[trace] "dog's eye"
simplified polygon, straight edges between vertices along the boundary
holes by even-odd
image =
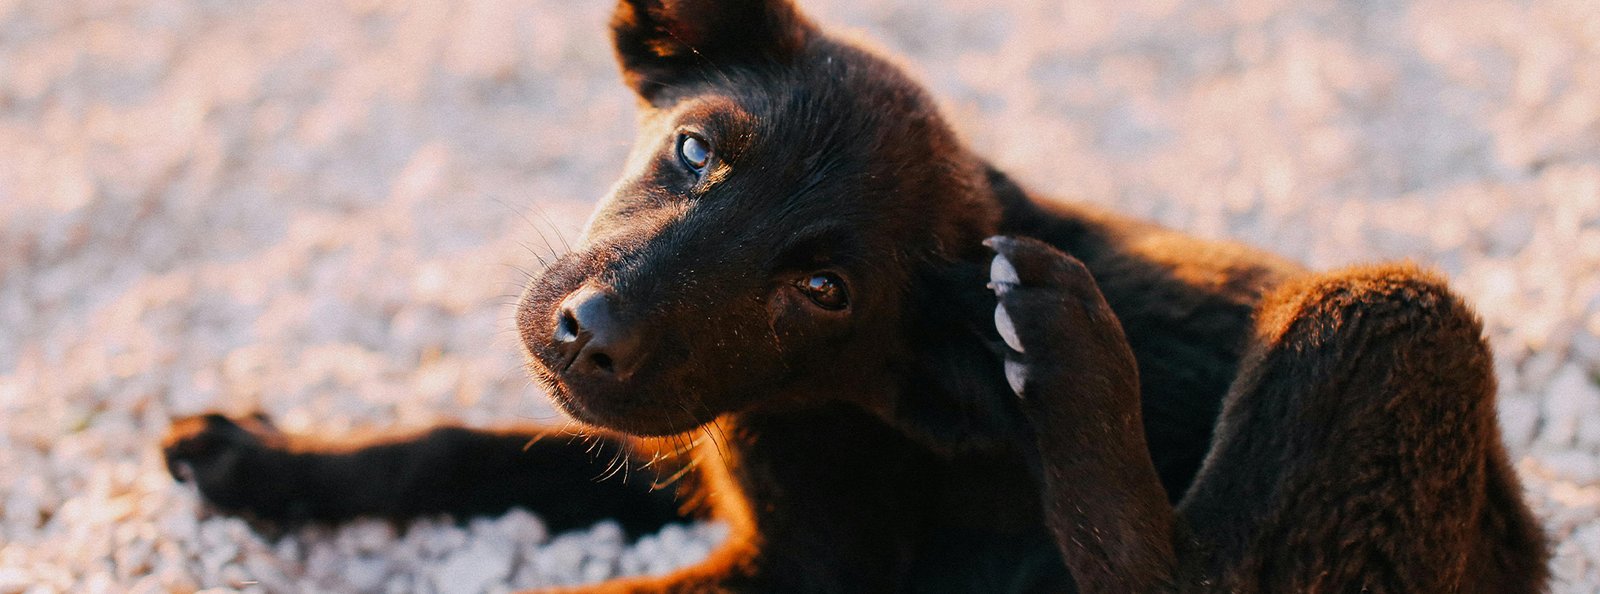
[[[704,138],[693,134],[682,134],[679,139],[678,146],[678,155],[681,162],[687,167],[696,173],[702,173],[709,162],[711,154],[709,145]]]
[[[825,272],[820,272],[803,279],[798,284],[799,289],[812,301],[821,307],[831,310],[841,310],[848,306],[848,296],[843,280],[833,273]]]

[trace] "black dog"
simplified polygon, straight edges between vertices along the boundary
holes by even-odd
[[[615,516],[636,533],[689,514],[713,514],[733,527],[730,541],[703,564],[663,577],[622,580],[577,590],[584,592],[1065,592],[1533,592],[1546,580],[1544,536],[1524,505],[1496,425],[1490,357],[1474,314],[1438,278],[1401,266],[1313,274],[1242,247],[1205,242],[1087,208],[1038,200],[963,146],[919,86],[881,58],[817,30],[785,0],[622,0],[611,25],[625,78],[643,101],[641,134],[624,179],[601,206],[580,247],[548,268],[521,299],[517,322],[534,374],[572,417],[614,432],[605,444],[650,461],[651,479],[683,478],[675,490],[650,490],[651,480],[598,480],[589,445],[525,432],[491,433],[452,428],[375,444],[312,448],[280,435],[263,419],[194,418],[180,422],[165,446],[169,462],[221,508],[278,520],[491,512],[526,504],[560,530]],[[681,436],[713,422],[718,430],[691,448]]]

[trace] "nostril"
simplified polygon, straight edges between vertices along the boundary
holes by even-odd
[[[561,312],[556,324],[553,337],[556,341],[564,343],[572,342],[578,338],[579,327],[578,322],[571,308],[564,308]]]
[[[623,322],[618,315],[617,301],[611,294],[592,287],[584,287],[569,295],[557,310],[551,331],[552,345],[561,358],[559,372],[574,379],[586,376],[605,377],[620,381],[628,379],[639,364],[639,346],[642,342],[636,329]]]

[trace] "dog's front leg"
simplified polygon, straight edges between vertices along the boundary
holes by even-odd
[[[631,533],[652,531],[681,516],[673,491],[651,489],[652,482],[679,462],[675,458],[657,463],[632,480],[608,474],[596,461],[643,449],[644,444],[625,442],[626,436],[599,436],[581,441],[557,430],[533,427],[493,430],[440,427],[423,433],[387,435],[358,440],[325,440],[281,433],[262,415],[234,418],[211,414],[176,420],[161,448],[174,478],[194,482],[205,501],[222,510],[280,524],[314,521],[337,522],[365,515],[401,520],[447,512],[460,517],[500,513],[511,507],[526,507],[541,515],[551,530],[560,531],[589,526],[603,519],[615,518]]]
[[[1006,377],[1020,398],[1037,440],[1041,462],[1046,520],[1082,593],[1141,593],[1170,589],[1176,564],[1173,536],[1175,512],[1167,500],[1149,456],[1141,418],[1137,366],[1119,322],[1107,304],[1093,278],[1081,262],[1041,242],[1026,238],[996,237],[986,242],[997,254],[991,266],[991,286],[999,299],[994,321],[1010,349],[1005,364]]]

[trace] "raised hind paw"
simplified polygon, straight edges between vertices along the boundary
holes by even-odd
[[[1007,347],[1004,372],[1011,387],[1020,396],[1031,400],[1048,393],[1081,393],[1092,387],[1105,386],[1108,379],[1119,385],[1136,379],[1136,369],[1119,321],[1105,301],[1093,277],[1083,263],[1049,245],[1031,238],[995,236],[983,242],[997,253],[991,264],[989,287],[996,293],[995,328]]]

